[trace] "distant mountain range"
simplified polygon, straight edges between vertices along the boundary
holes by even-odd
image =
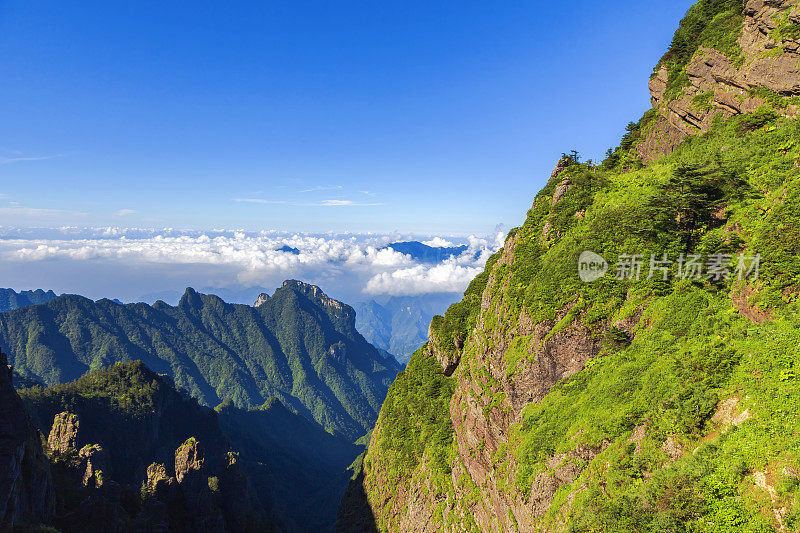
[[[376,298],[369,301],[356,303],[356,328],[371,344],[392,354],[403,364],[407,363],[412,353],[428,340],[428,327],[433,316],[444,313],[449,305],[459,300],[462,295],[455,293],[443,293],[412,296],[385,296]]]
[[[117,362],[140,360],[151,370],[171,376],[177,386],[183,388],[205,405],[214,407],[226,400],[243,409],[259,407],[272,397],[351,442],[371,430],[390,383],[401,368],[397,361],[369,344],[356,329],[354,308],[327,297],[320,288],[290,279],[270,297],[261,297],[259,307],[226,303],[217,296],[200,294],[189,287],[176,307],[160,302],[152,306],[142,303],[122,305],[105,299],[96,302],[76,295],[62,295],[40,305],[24,307],[0,315],[0,346],[9,356],[19,380],[25,378],[49,385],[73,381],[93,369],[107,368]]]
[[[467,250],[469,246],[463,245],[448,247],[436,247],[430,246],[418,241],[408,241],[406,242],[397,242],[386,245],[381,249],[386,249],[391,248],[398,252],[409,255],[415,260],[426,263],[437,263],[445,260],[452,256],[458,256]]]
[[[45,303],[59,296],[51,290],[45,291],[41,289],[33,290],[29,290],[17,292],[9,288],[0,288],[0,312],[4,312],[11,311],[17,308]]]
[[[332,531],[338,506],[350,478],[347,468],[365,447],[352,442],[371,431],[387,389],[401,367],[391,355],[369,344],[355,329],[355,310],[329,297],[318,287],[289,279],[271,295],[261,294],[254,306],[228,304],[217,296],[200,294],[188,287],[177,305],[122,304],[106,299],[95,301],[75,295],[56,296],[52,291],[28,291],[45,301],[36,304],[11,290],[5,294],[20,307],[0,314],[0,349],[9,354],[9,378],[2,386],[14,385],[27,408],[30,426],[43,434],[47,443],[39,450],[39,438],[28,435],[23,462],[4,465],[0,442],[0,469],[22,472],[23,485],[18,512],[29,517],[31,501],[36,504],[35,521],[55,525],[63,531]],[[27,417],[11,400],[11,392],[4,391],[10,402],[0,418]],[[30,478],[31,461],[42,469]],[[0,441],[4,438],[4,420],[0,420]]]

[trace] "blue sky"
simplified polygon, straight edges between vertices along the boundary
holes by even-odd
[[[596,159],[619,140],[625,124],[650,107],[646,81],[690,1],[650,2],[628,0],[608,2],[389,2],[63,2],[6,0],[0,3],[0,220],[0,226],[117,226],[298,231],[406,232],[433,235],[491,234],[496,225],[518,226],[561,152],[576,149]]]

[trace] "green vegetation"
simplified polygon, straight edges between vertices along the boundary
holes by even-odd
[[[52,385],[77,379],[90,370],[110,367],[117,362],[140,360],[156,372],[170,375],[178,387],[183,388],[205,405],[214,406],[228,399],[241,408],[257,407],[272,397],[352,441],[371,429],[389,384],[400,367],[396,361],[369,345],[355,329],[353,309],[340,304],[332,305],[321,292],[299,282],[288,282],[259,308],[227,304],[217,297],[199,294],[189,289],[175,308],[158,301],[153,307],[143,304],[119,305],[108,300],[94,301],[68,294],[38,306],[22,308],[0,316],[0,344],[8,348],[10,361],[21,375]]]
[[[497,252],[488,259],[484,272],[478,275],[468,286],[461,301],[450,306],[444,316],[438,315],[433,317],[430,328],[436,337],[440,348],[449,351],[453,351],[466,340],[468,333],[475,326],[480,310],[481,295],[488,281],[491,268],[500,256],[501,252]]]
[[[108,455],[108,473],[95,470],[95,476],[122,484],[124,491],[138,495],[141,500],[151,496],[145,475],[147,467],[154,463],[164,464],[164,476],[172,475],[174,452],[182,447],[201,446],[207,471],[209,488],[218,498],[225,494],[225,468],[233,458],[263,500],[249,503],[248,512],[259,511],[258,506],[279,508],[281,523],[292,525],[293,530],[326,530],[331,528],[336,515],[338,501],[345,490],[347,481],[342,473],[363,448],[327,432],[318,424],[286,408],[279,400],[272,398],[260,407],[248,410],[237,409],[229,399],[212,411],[175,388],[169,377],[152,373],[139,360],[88,373],[75,382],[47,387],[36,387],[18,391],[38,428],[45,436],[51,431],[55,414],[68,411],[77,415],[79,421],[78,444],[85,451],[92,447],[84,443],[100,444]],[[78,450],[71,449],[64,453],[48,452],[57,487],[59,501],[69,500],[76,507],[86,496],[85,491],[76,489],[74,480],[67,471],[81,466]],[[132,502],[132,509],[140,504]]]
[[[778,110],[784,110],[790,105],[800,105],[800,97],[795,96],[791,97],[783,96],[766,87],[756,87],[748,91],[748,94],[753,97],[758,97],[772,107]]]
[[[790,15],[791,13],[787,10],[786,12],[778,14],[776,27],[771,32],[770,37],[777,43],[781,43],[785,39],[791,39],[796,40],[800,39],[800,23],[795,16],[793,19]]]
[[[466,339],[454,378],[444,378],[434,359],[418,352],[389,393],[364,470],[395,485],[410,477],[438,480],[436,498],[468,494],[455,508],[465,512],[489,498],[485,487],[471,487],[468,475],[452,488],[449,473],[463,467],[453,442],[450,416],[466,416],[464,399],[452,406],[452,380],[470,384],[460,391],[482,406],[485,419],[506,403],[502,385],[487,370],[480,350],[494,349],[494,339],[505,334],[503,376],[513,381],[530,361],[531,336],[516,333],[522,325],[551,320],[551,335],[578,321],[603,342],[600,354],[581,371],[557,383],[540,403],[529,403],[504,444],[490,455],[499,490],[529,498],[537,475],[551,470],[546,461],[555,455],[590,448],[598,457],[581,463],[580,476],[558,488],[549,511],[534,524],[519,524],[519,528],[566,528],[572,531],[777,531],[774,509],[786,507],[785,523],[800,523],[800,429],[795,411],[800,363],[800,262],[797,255],[800,244],[800,121],[780,117],[768,104],[753,114],[715,121],[710,131],[686,139],[675,152],[647,165],[630,165],[620,149],[599,166],[572,157],[562,172],[540,192],[524,224],[508,236],[503,262],[496,256],[475,284],[484,291],[470,293],[434,325],[443,337]],[[697,253],[704,263],[712,254],[728,254],[722,265],[729,275],[680,279],[674,263],[666,280],[648,274],[651,253],[660,259],[665,252],[671,260]],[[584,284],[576,274],[576,260],[583,250],[596,251],[611,263],[611,271],[600,280]],[[614,279],[621,254],[642,254],[642,275],[637,279]],[[737,255],[761,256],[758,282],[745,270],[739,279]],[[643,315],[632,334],[614,324],[638,310]],[[489,443],[478,439],[470,458],[487,451]],[[481,297],[494,311],[484,313],[479,323]],[[639,128],[633,124],[627,134],[635,141]],[[447,523],[457,512],[452,509],[440,519]]]
[[[479,527],[461,518],[477,517],[483,530],[602,532],[751,532],[794,531],[800,528],[800,423],[797,413],[800,355],[800,122],[786,111],[800,100],[757,87],[749,94],[765,103],[754,112],[729,118],[717,113],[707,130],[677,141],[660,109],[652,109],[626,127],[623,138],[600,165],[582,161],[577,151],[561,155],[558,171],[537,196],[522,226],[510,232],[503,251],[492,259],[462,300],[432,322],[431,350],[421,350],[390,391],[364,461],[363,485],[380,529],[422,515],[442,530],[459,531]],[[737,68],[745,61],[737,43],[744,18],[743,0],[700,0],[689,10],[656,70],[667,69],[666,101],[682,96],[689,81],[686,67],[702,46],[718,50]],[[604,278],[582,282],[575,266],[586,250],[602,256],[610,265]],[[773,39],[799,35],[793,9],[777,13]],[[436,361],[443,351],[457,350],[460,361],[451,378],[444,377]],[[711,111],[713,92],[694,95],[690,106],[703,113]],[[636,148],[646,139],[647,163]],[[660,141],[672,152],[656,158]],[[455,389],[442,396],[446,383]]]
[[[192,438],[202,443],[213,463],[218,463],[227,449],[227,440],[220,430],[215,413],[211,409],[201,406],[175,389],[169,378],[159,376],[148,369],[139,361],[127,363],[117,363],[110,368],[89,373],[74,382],[45,388],[37,387],[17,391],[29,409],[35,424],[45,435],[49,434],[56,414],[66,411],[76,414],[80,422],[80,444],[99,443],[108,451],[113,465],[113,479],[118,482],[139,485],[141,472],[158,458],[163,462],[163,450],[174,450]],[[72,456],[63,456],[62,460],[71,460]]]
[[[692,98],[692,104],[698,109],[704,112],[707,112],[711,110],[711,102],[714,95],[714,91],[705,91],[707,92],[700,93],[696,95]]]
[[[377,424],[382,428],[380,444],[382,448],[390,452],[389,472],[392,477],[399,479],[409,476],[416,468],[421,457],[426,457],[429,468],[442,475],[449,474],[448,456],[453,442],[453,428],[449,413],[449,403],[454,391],[454,380],[442,375],[440,366],[421,349],[413,355],[406,369],[399,374],[390,389]]]

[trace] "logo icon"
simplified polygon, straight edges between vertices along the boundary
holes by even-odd
[[[578,272],[580,279],[584,282],[591,282],[601,278],[606,274],[609,269],[609,263],[601,256],[591,251],[583,251],[580,255],[578,261]]]

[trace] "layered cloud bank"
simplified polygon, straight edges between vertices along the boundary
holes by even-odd
[[[295,278],[318,284],[333,295],[354,300],[370,295],[413,295],[448,292],[461,292],[482,269],[488,256],[502,246],[503,233],[482,237],[459,238],[436,236],[416,237],[397,235],[351,234],[289,234],[274,232],[213,231],[197,232],[119,228],[79,229],[75,228],[25,229],[0,227],[0,274],[5,277],[7,285],[15,284],[19,287],[43,286],[48,278],[53,289],[134,300],[140,295],[173,290],[187,285],[236,289],[252,287],[274,287],[286,278]],[[427,246],[467,245],[463,252],[434,264],[417,261],[412,255],[400,253],[387,245],[410,240],[424,241]],[[112,294],[102,292],[115,287],[121,288]]]

